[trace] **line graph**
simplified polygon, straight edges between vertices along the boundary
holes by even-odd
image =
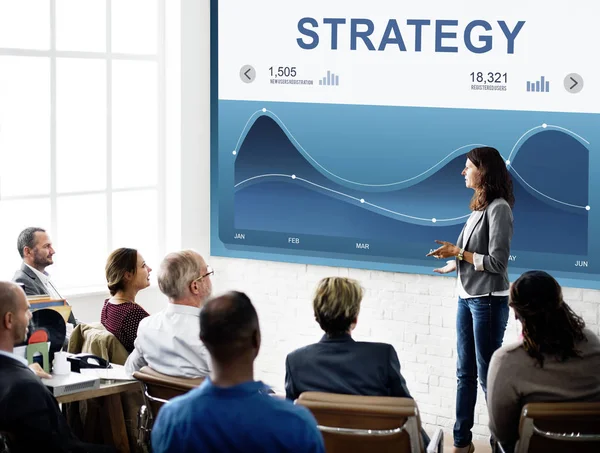
[[[568,270],[574,255],[587,257],[591,246],[589,228],[595,217],[594,198],[590,196],[590,163],[597,138],[591,123],[577,122],[578,118],[540,112],[441,110],[421,108],[247,102],[242,106],[234,101],[223,101],[219,108],[224,118],[231,114],[231,120],[220,124],[219,183],[219,239],[231,250],[276,251],[277,256],[308,256],[373,261],[380,263],[415,263],[420,266],[431,265],[423,255],[434,245],[434,238],[455,242],[471,213],[469,206],[474,191],[466,187],[462,176],[467,152],[474,147],[491,146],[499,149],[512,180],[516,202],[513,209],[514,225],[511,254],[519,266]],[[547,249],[549,243],[555,244],[550,255]]]
[[[510,170],[515,173],[516,176],[525,184],[531,189],[540,195],[552,201],[563,205],[588,211],[592,208],[588,205],[583,205],[585,206],[577,205],[558,200],[547,195],[538,190],[529,184],[515,169],[511,167]]]
[[[409,215],[405,213],[397,212],[369,202],[363,198],[358,198],[342,192],[326,187],[303,178],[299,177],[294,174],[267,174],[254,176],[238,183],[233,187],[237,188],[250,181],[262,178],[277,177],[287,177],[293,180],[303,182],[312,186],[317,187],[326,191],[337,194],[360,203],[365,204],[400,217],[409,218],[414,220],[427,221],[431,221],[432,223],[453,221],[468,218],[470,214],[466,214],[458,217],[450,218],[441,218],[431,217],[427,218]]]
[[[449,153],[437,162],[417,175],[397,181],[387,183],[375,184],[370,184],[348,179],[338,175],[324,166],[309,153],[296,138],[281,118],[274,112],[268,109],[263,108],[252,113],[247,120],[237,139],[233,155],[237,156],[240,143],[253,119],[259,116],[267,114],[275,118],[291,140],[296,146],[308,159],[325,172],[331,176],[344,182],[360,186],[369,187],[389,187],[398,186],[418,179],[423,176],[431,174],[445,162],[458,153],[463,150],[481,146],[490,146],[482,143],[472,143],[460,146]],[[531,185],[521,177],[511,163],[511,160],[517,146],[523,139],[533,131],[540,129],[545,129],[550,128],[564,131],[579,139],[589,145],[589,141],[569,129],[554,125],[550,125],[544,124],[531,128],[520,136],[513,146],[506,162],[509,167],[509,171],[513,171],[526,185],[540,195],[554,202],[578,208],[589,210],[591,208],[585,205],[581,206],[562,201],[545,194]]]
[[[271,116],[277,120],[279,124],[296,147],[315,165],[331,176],[341,181],[359,186],[370,187],[383,187],[390,188],[408,183],[417,180],[423,176],[430,175],[444,163],[449,161],[451,157],[463,150],[481,146],[490,146],[482,143],[473,143],[460,146],[449,153],[436,163],[420,173],[414,176],[401,180],[389,183],[377,184],[369,184],[344,178],[329,170],[316,159],[304,148],[277,114],[270,110],[263,108],[252,113],[246,122],[242,131],[239,135],[233,155],[237,158],[239,145],[253,119],[265,115]],[[576,137],[589,145],[588,141],[576,133],[566,128],[554,125],[549,125],[545,124],[531,128],[520,136],[513,146],[508,158],[504,158],[509,171],[513,173],[529,188],[549,201],[572,207],[589,211],[592,208],[588,205],[579,205],[563,201],[551,196],[536,188],[522,177],[511,162],[515,149],[522,140],[534,130],[551,128],[564,131]],[[403,217],[423,221],[428,219],[397,212],[380,206],[372,205],[379,209]],[[237,188],[247,182],[259,178],[271,176],[292,176],[290,175],[277,175],[265,174],[252,177],[238,183],[233,187]],[[338,193],[353,199],[357,198],[319,185],[307,180],[302,180],[308,183],[334,193]],[[431,217],[434,222],[444,220]],[[450,220],[463,219],[463,215]]]
[[[574,132],[566,128],[560,127],[562,126],[551,125],[544,123],[542,125],[536,126],[530,129],[523,134],[521,136],[515,143],[511,150],[511,152],[507,160],[507,163],[510,164],[513,154],[517,146],[521,141],[524,138],[532,132],[539,129],[543,129],[552,128],[564,131],[576,137],[588,145],[591,143],[587,140]]]
[[[377,184],[369,184],[351,180],[338,175],[328,169],[316,160],[300,143],[286,125],[277,114],[270,110],[263,108],[253,113],[248,119],[236,142],[236,146],[232,154],[235,156],[238,154],[238,149],[242,139],[247,131],[248,127],[252,120],[258,116],[266,114],[270,115],[276,119],[289,137],[302,153],[316,165],[328,174],[344,182],[360,186],[371,187],[390,187],[407,183],[417,179],[429,173],[455,154],[464,149],[479,146],[487,146],[485,145],[476,143],[464,145],[456,149],[447,155],[442,159],[426,170],[419,174],[404,180],[387,183]]]

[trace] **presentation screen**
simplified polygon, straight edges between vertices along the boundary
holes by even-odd
[[[472,0],[455,1],[441,0],[419,1],[307,0],[300,2],[265,0],[211,0],[211,253],[215,255],[429,274],[441,262],[425,256],[441,240],[455,243],[470,213],[472,190],[466,187],[463,171],[469,149],[487,145],[499,150],[512,177],[515,199],[514,226],[509,265],[511,278],[529,269],[544,269],[569,286],[600,287],[600,102],[597,21],[600,8],[595,2],[579,2],[576,7],[559,0],[488,3]]]

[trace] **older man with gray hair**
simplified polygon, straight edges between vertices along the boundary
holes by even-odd
[[[163,260],[158,271],[158,282],[160,290],[170,299],[165,309],[144,319],[140,322],[134,348],[125,365],[127,372],[131,374],[146,365],[161,373],[172,376],[191,378],[204,377],[210,373],[210,360],[208,352],[200,339],[199,317],[201,308],[212,292],[211,276],[214,272],[199,254],[191,249],[168,254]]]

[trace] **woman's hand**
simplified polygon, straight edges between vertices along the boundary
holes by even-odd
[[[434,241],[437,243],[442,245],[439,248],[427,254],[426,256],[433,256],[439,259],[443,259],[451,257],[455,257],[459,254],[460,250],[457,246],[449,242],[437,240]]]
[[[456,271],[456,261],[451,261],[445,266],[441,268],[437,268],[433,270],[435,272],[441,274],[447,274]]]

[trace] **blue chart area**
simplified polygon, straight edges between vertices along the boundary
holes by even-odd
[[[451,197],[453,191],[460,196],[459,191],[451,188],[460,188],[460,184],[448,184],[464,168],[464,159],[460,157],[452,160],[439,171],[439,177],[402,189],[390,189],[380,192],[368,192],[364,189],[354,189],[336,183],[330,175],[323,175],[298,151],[276,121],[268,116],[262,116],[257,119],[244,141],[235,164],[235,228],[308,234],[365,239],[376,237],[390,241],[397,240],[399,234],[409,235],[414,240],[431,240],[434,227],[436,234],[457,236],[462,226],[457,219],[445,220],[450,225],[435,229],[431,217],[425,217],[436,202],[445,201],[447,212],[460,211],[456,198]],[[409,214],[399,210],[412,207]],[[261,215],[256,215],[255,209],[258,204]],[[443,186],[448,186],[450,190],[444,191]]]
[[[512,247],[517,250],[540,252],[547,252],[549,243],[556,242],[552,249],[554,253],[588,255],[588,211],[584,208],[588,207],[589,168],[589,151],[581,142],[567,133],[559,130],[546,130],[537,133],[524,141],[512,163],[510,169],[513,179],[515,198],[518,202],[514,209],[515,224],[521,228],[515,229]]]
[[[594,212],[590,198],[591,148],[597,129],[595,115],[445,109],[219,101],[218,167],[213,169],[213,196],[218,193],[218,210],[213,210],[213,231],[218,231],[218,238],[213,237],[213,254],[398,270],[429,272],[438,263],[424,256],[438,239],[455,242],[470,212],[468,207],[473,191],[465,187],[462,175],[466,153],[475,146],[495,146],[507,161],[513,181],[516,203],[513,211],[515,231],[511,249],[511,272],[539,268],[557,272],[565,278],[589,278],[600,271],[590,259],[594,245],[589,241]]]

